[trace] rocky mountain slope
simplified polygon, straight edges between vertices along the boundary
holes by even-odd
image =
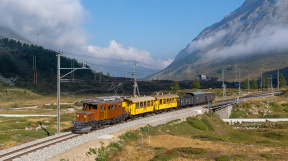
[[[188,44],[186,48],[179,52],[174,61],[165,69],[156,75],[162,79],[169,79],[173,75],[175,80],[179,80],[194,79],[197,75],[202,74],[221,78],[221,73],[222,69],[226,70],[225,78],[229,81],[233,81],[236,80],[235,67],[240,68],[241,70],[241,79],[244,80],[247,76],[249,70],[250,72],[250,78],[259,78],[261,73],[275,71],[271,73],[276,79],[276,70],[279,69],[287,78],[288,74],[288,64],[286,63],[288,59],[288,45],[286,44],[288,41],[288,1],[280,0],[246,0],[241,7],[228,15],[221,21],[212,25],[201,32],[192,42]]]

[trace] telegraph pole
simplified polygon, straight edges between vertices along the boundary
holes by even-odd
[[[39,45],[39,40],[40,32],[37,31],[36,34],[37,36],[36,45]]]
[[[277,79],[277,86],[278,96],[280,94],[279,91],[279,70],[278,68]]]
[[[240,78],[240,74],[241,70],[239,69],[238,68],[239,76],[238,74],[239,82],[239,97],[241,94],[241,88],[240,90],[241,85]]]
[[[271,88],[273,94],[273,78],[271,74]]]
[[[101,78],[102,74],[101,69],[101,65],[100,68],[100,84],[101,82]]]
[[[250,90],[250,85],[249,87],[250,81],[249,82],[250,79],[250,71],[248,71],[248,94]]]
[[[60,52],[58,52],[57,57],[57,134],[60,134],[60,56],[61,56]]]
[[[223,100],[227,99],[226,98],[226,85],[224,80],[225,80],[224,72],[227,70],[222,69],[222,79],[223,85],[222,83],[223,91]]]
[[[140,97],[139,89],[137,84],[136,73],[136,66],[138,62],[136,61],[132,62],[134,63],[134,89],[133,94],[135,98],[136,96],[136,91],[138,93],[138,97]]]
[[[57,134],[60,134],[60,83],[63,82],[70,82],[74,81],[74,75],[72,79],[61,79],[64,77],[70,74],[78,69],[88,69],[90,68],[86,68],[86,66],[83,61],[83,65],[82,68],[74,68],[74,66],[73,64],[73,68],[60,68],[60,58],[63,54],[63,51],[61,55],[60,50],[57,54]],[[70,70],[72,69],[72,71],[71,71],[66,74],[62,76],[59,74],[61,74],[60,71],[62,69],[66,70]]]
[[[262,71],[261,73],[261,83],[260,81],[261,85],[260,84],[261,88],[261,93],[262,91],[262,77],[263,79],[262,75]]]

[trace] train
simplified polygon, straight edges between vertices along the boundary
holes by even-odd
[[[150,96],[134,97],[127,98],[113,97],[99,97],[88,99],[82,100],[83,108],[81,112],[76,113],[76,120],[71,121],[74,124],[72,132],[80,134],[81,133],[87,133],[93,130],[101,128],[107,125],[119,123],[125,121],[129,119],[133,119],[139,117],[149,114],[156,113],[160,113],[175,109],[190,107],[203,104],[210,103],[215,100],[215,93],[211,92],[203,92],[200,91],[196,92],[191,92],[185,93],[184,97],[180,97],[176,94],[166,94]]]

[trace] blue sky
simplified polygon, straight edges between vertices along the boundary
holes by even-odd
[[[144,50],[150,53],[152,57],[160,59],[174,58],[178,53],[181,50],[187,46],[202,30],[211,25],[222,20],[224,16],[232,12],[243,4],[244,0],[172,0],[82,0],[81,3],[85,10],[84,28],[88,31],[90,38],[88,43],[103,48],[108,47],[111,40],[115,40],[117,43],[122,44],[124,48],[131,47]]]
[[[126,69],[133,70],[133,61],[137,60],[140,66],[154,70],[161,70],[167,67],[174,59],[177,54],[183,49],[203,30],[213,24],[218,22],[236,9],[241,6],[244,0],[34,0],[24,1],[18,0],[12,1],[8,0],[0,1],[0,26],[6,27],[11,29],[32,43],[36,43],[37,35],[34,33],[39,32],[41,33],[38,44],[45,48],[57,51],[63,51],[65,56],[76,59],[81,62],[84,61],[97,71],[101,70],[112,71],[109,69],[126,71]]]

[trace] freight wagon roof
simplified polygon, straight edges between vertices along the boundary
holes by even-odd
[[[157,99],[166,98],[179,97],[178,95],[174,94],[167,94],[163,95],[159,95],[153,96]]]
[[[134,102],[132,103],[139,102],[152,100],[155,100],[155,98],[150,96],[146,96],[144,97],[138,97],[128,98],[124,98],[124,101],[128,100],[129,101]]]
[[[187,95],[185,94],[189,95],[198,95],[205,94],[205,92],[199,91],[195,92],[188,92],[184,94]]]

